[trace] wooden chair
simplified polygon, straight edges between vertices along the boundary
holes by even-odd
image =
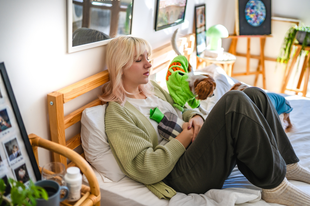
[[[89,206],[94,205],[99,206],[101,197],[99,185],[95,175],[92,169],[85,159],[81,157],[78,153],[64,146],[59,144],[42,138],[34,134],[30,134],[29,138],[37,163],[38,161],[38,147],[41,147],[63,156],[71,160],[76,166],[80,168],[81,172],[85,175],[89,182],[89,186],[82,185],[81,193],[82,197],[78,201],[74,203],[74,206]],[[67,202],[68,201],[64,201],[60,204],[65,205],[72,205]]]

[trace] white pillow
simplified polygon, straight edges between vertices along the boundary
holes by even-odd
[[[193,72],[196,74],[201,74],[206,73],[212,76],[214,79],[216,83],[216,88],[214,92],[214,96],[200,101],[201,106],[208,112],[210,112],[213,107],[217,102],[225,93],[229,91],[234,84],[239,81],[227,75],[225,71],[220,67],[214,64],[211,65],[195,71]]]
[[[117,182],[122,179],[125,175],[121,170],[116,161],[110,148],[105,131],[105,111],[107,104],[103,105],[100,105],[85,109],[82,114],[81,123],[81,137],[82,145],[85,154],[85,158],[98,172],[102,174],[106,177],[114,182]]]

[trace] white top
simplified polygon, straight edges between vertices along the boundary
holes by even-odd
[[[153,109],[157,107],[163,114],[167,112],[170,112],[176,115],[181,119],[182,119],[182,115],[181,111],[177,110],[177,111],[173,108],[171,104],[161,99],[154,95],[150,96],[152,97],[148,97],[145,99],[136,99],[127,97],[127,101],[130,103],[138,110],[149,119],[149,120],[157,133],[158,139],[159,144],[163,145],[167,143],[167,141],[165,140],[159,135],[157,127],[158,127],[158,123],[154,120],[150,119],[150,109]]]

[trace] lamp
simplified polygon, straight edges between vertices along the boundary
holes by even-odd
[[[224,38],[228,37],[228,30],[223,25],[219,24],[213,26],[208,29],[206,35],[210,38],[209,43],[205,51],[205,54],[206,56],[217,57],[222,54],[223,54],[224,48],[222,48],[222,39],[220,38]]]

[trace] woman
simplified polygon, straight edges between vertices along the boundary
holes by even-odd
[[[169,94],[153,82],[149,81],[151,65],[147,57],[151,55],[151,47],[145,40],[129,36],[121,36],[110,41],[107,46],[106,55],[107,68],[110,74],[110,81],[103,88],[102,100],[108,102],[105,119],[106,131],[112,151],[122,171],[129,177],[144,184],[156,195],[161,198],[171,198],[176,192],[191,193],[204,193],[211,189],[220,189],[236,164],[239,169],[250,182],[262,189],[262,196],[265,201],[289,205],[307,205],[310,201],[310,196],[299,190],[286,180],[293,179],[310,183],[310,172],[299,165],[297,157],[281,125],[276,112],[266,94],[258,88],[249,88],[243,91],[229,91],[217,102],[205,121],[197,111],[187,109],[183,113],[181,118],[186,122],[183,126],[183,131],[176,137],[167,142],[161,139],[157,131],[157,123],[149,118],[151,109],[157,107],[164,113],[168,111],[178,115],[176,111],[172,106],[173,101]]]

